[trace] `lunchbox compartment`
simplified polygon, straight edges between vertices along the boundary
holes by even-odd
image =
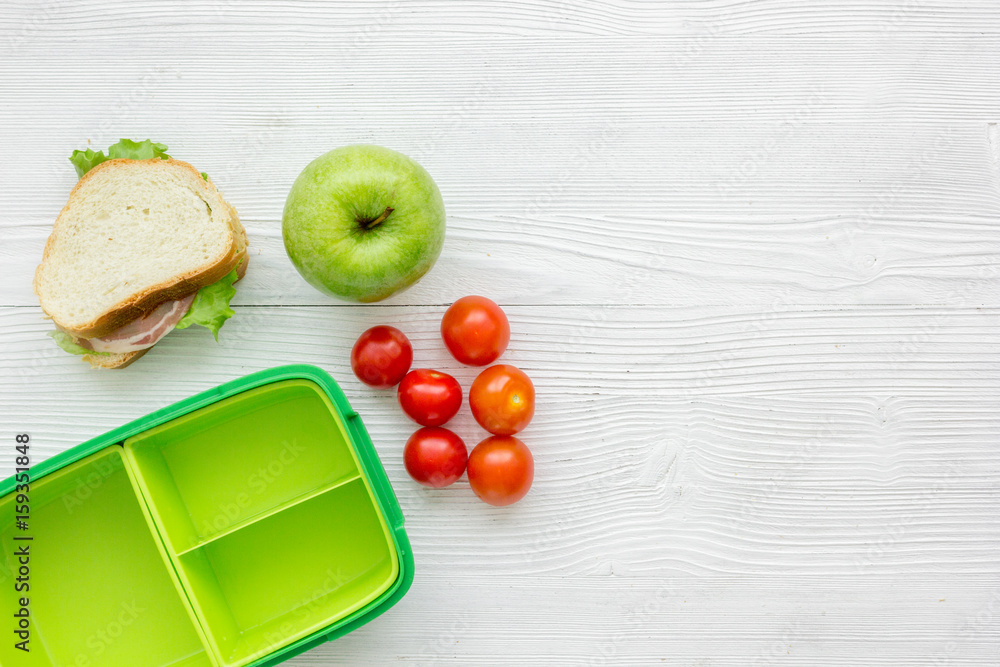
[[[216,664],[209,654],[162,547],[156,541],[126,467],[121,446],[112,446],[30,483],[28,530],[19,530],[15,522],[15,492],[0,499],[0,549],[0,605],[9,621],[22,596],[30,599],[30,653],[14,649],[14,636],[8,631],[0,645],[0,665],[38,667],[143,665],[150,667],[210,667]],[[29,591],[16,592],[13,587],[18,565],[15,550],[22,545],[29,546]],[[13,540],[15,536],[32,536],[30,541]]]
[[[29,529],[22,532],[15,522],[19,489],[15,477],[0,481],[0,609],[18,609],[16,536],[30,535],[31,573],[31,652],[16,651],[13,640],[0,643],[0,665],[43,667],[270,667],[318,644],[351,632],[398,602],[413,581],[413,562],[399,507],[364,426],[330,376],[314,366],[295,365],[261,371],[208,390],[122,426],[31,467]]]
[[[370,603],[393,584],[400,570],[388,529],[376,510],[364,480],[359,478],[343,483],[272,514],[267,515],[177,557],[180,575],[191,595],[192,604],[224,665],[240,666],[346,616]]]
[[[343,427],[336,418],[331,403],[316,383],[305,380],[286,380],[251,389],[161,425],[127,440],[126,450],[169,546],[178,554],[205,543],[297,499],[303,499],[328,486],[359,476],[360,472]]]

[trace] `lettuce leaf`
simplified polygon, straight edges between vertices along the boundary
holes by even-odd
[[[188,311],[176,325],[175,329],[183,329],[195,324],[208,328],[218,342],[218,330],[234,313],[228,303],[237,291],[232,286],[238,276],[235,268],[230,274],[213,284],[200,289]],[[107,155],[102,151],[86,150],[74,150],[70,160],[80,178],[94,167],[108,160],[120,158],[142,160],[157,158],[170,159],[165,144],[155,143],[148,139],[140,142],[123,138],[109,147]],[[108,356],[112,353],[92,351],[80,346],[73,337],[59,330],[48,333],[64,351],[71,354]],[[209,181],[207,173],[201,172],[202,179]]]
[[[82,355],[110,356],[110,353],[93,351],[85,348],[76,343],[74,338],[70,335],[60,330],[56,330],[48,333],[63,350],[71,354]]]
[[[220,280],[199,290],[187,312],[176,325],[175,329],[183,329],[193,325],[199,325],[210,329],[217,342],[219,330],[228,318],[233,316],[234,312],[229,306],[230,299],[237,293],[232,284],[237,280],[237,268]],[[71,354],[80,355],[110,356],[111,353],[94,351],[84,348],[75,341],[74,337],[60,330],[56,330],[48,333],[63,350]]]
[[[237,269],[233,269],[227,276],[213,284],[200,289],[195,297],[189,310],[176,325],[175,329],[183,329],[193,325],[202,325],[211,331],[218,342],[218,333],[225,321],[234,315],[234,311],[230,308],[229,303],[232,297],[237,293],[233,285],[237,278]]]
[[[79,177],[83,177],[87,172],[95,166],[110,159],[123,158],[141,160],[156,158],[169,159],[166,145],[145,140],[138,142],[123,138],[117,143],[109,147],[107,156],[103,151],[94,151],[90,149],[83,151],[75,150],[69,159],[74,166]]]
[[[123,158],[139,160],[150,159],[158,157],[162,159],[168,159],[171,157],[166,154],[167,145],[159,143],[154,143],[149,140],[138,142],[123,138],[117,143],[109,147],[108,152],[110,159]]]

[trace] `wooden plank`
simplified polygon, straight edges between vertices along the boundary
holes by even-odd
[[[979,667],[996,661],[994,620],[1000,596],[996,587],[983,587],[979,577],[940,573],[933,577],[893,576],[807,576],[623,578],[618,576],[572,578],[495,576],[485,568],[478,574],[457,573],[434,563],[417,563],[425,568],[398,608],[352,634],[290,661],[293,666],[348,664],[493,665],[531,663],[589,665],[665,665],[707,667],[763,667],[770,665],[854,667],[864,655],[864,665],[953,666]]]
[[[863,308],[830,310],[744,311],[722,308],[613,308],[597,320],[591,307],[519,307],[508,308],[514,333],[507,361],[526,369],[537,385],[539,404],[534,422],[522,435],[537,456],[536,484],[529,499],[510,510],[492,510],[476,500],[467,486],[429,493],[408,480],[399,451],[414,426],[399,410],[393,393],[364,388],[349,372],[349,349],[359,331],[380,321],[398,324],[414,341],[417,365],[452,371],[467,389],[477,371],[450,362],[436,331],[442,308],[342,307],[240,308],[215,345],[204,331],[175,332],[138,363],[121,372],[95,372],[56,348],[42,333],[48,327],[33,308],[0,309],[0,338],[6,382],[0,390],[7,428],[32,434],[36,456],[47,456],[146,412],[243,373],[288,362],[314,363],[331,371],[364,417],[408,517],[416,553],[436,563],[476,563],[491,573],[526,574],[660,576],[688,573],[708,574],[957,572],[995,574],[1000,537],[1000,458],[997,448],[1000,353],[993,344],[1000,329],[1000,310]],[[484,435],[465,410],[452,425],[471,446]],[[13,470],[12,448],[0,449],[2,472]],[[476,541],[457,539],[456,534],[477,535]]]
[[[36,461],[178,399],[254,370],[292,362],[315,363],[335,375],[367,424],[402,504],[417,560],[418,579],[398,607],[362,629],[288,664],[530,664],[734,666],[980,666],[1000,663],[996,618],[1000,605],[1000,417],[1000,290],[1000,133],[1000,5],[993,0],[715,0],[669,3],[610,0],[499,2],[378,1],[247,3],[192,0],[13,2],[0,13],[0,164],[0,432],[31,432]],[[204,330],[175,332],[129,370],[96,373],[52,345],[29,283],[46,235],[76,178],[65,159],[73,147],[103,147],[123,136],[154,138],[213,175],[249,227],[254,262],[217,347]],[[453,371],[467,389],[477,372],[450,361],[436,330],[444,305],[469,292],[487,293],[507,308],[515,335],[504,360],[526,369],[538,386],[539,412],[523,436],[536,455],[536,486],[523,502],[506,510],[482,505],[466,484],[431,492],[409,481],[401,462],[401,445],[415,427],[399,410],[393,393],[364,388],[351,374],[347,356],[357,333],[378,322],[397,323],[412,337],[418,365]],[[416,156],[438,180],[449,209],[449,238],[437,268],[415,287],[386,304],[361,307],[329,301],[298,278],[285,257],[279,234],[283,200],[298,171],[319,152],[350,142],[379,142]],[[465,409],[451,425],[472,446],[484,435]],[[13,471],[13,447],[0,447],[0,476]]]
[[[649,122],[632,121],[603,136],[600,124],[554,128],[537,125],[498,127],[484,109],[454,128],[422,160],[441,185],[449,213],[448,239],[438,265],[422,282],[389,303],[413,304],[446,303],[474,291],[507,303],[766,304],[937,303],[953,305],[995,304],[1000,290],[1000,187],[985,125],[804,125],[787,130],[771,125],[697,125],[665,130]],[[279,235],[284,198],[298,171],[319,151],[313,139],[320,128],[298,111],[291,121],[256,133],[249,121],[229,114],[219,120],[235,133],[221,140],[210,126],[162,117],[163,132],[179,154],[211,173],[248,226],[252,256],[240,303],[278,305],[335,303],[304,282],[288,261]],[[4,285],[2,305],[37,305],[30,282],[47,234],[76,177],[66,158],[76,138],[66,129],[37,157],[7,175],[0,208],[0,280]],[[420,131],[408,142],[394,129],[390,146],[419,153]],[[255,142],[268,137],[267,179]],[[357,140],[348,133],[329,140],[328,147]],[[8,150],[28,150],[27,134]],[[219,147],[216,155],[205,154],[205,146]]]
[[[895,34],[900,33],[980,35],[1000,32],[1000,10],[991,1],[903,0],[888,3],[869,0],[718,0],[671,3],[583,0],[540,0],[514,3],[485,0],[452,3],[421,0],[408,2],[359,0],[337,3],[334,8],[305,0],[263,3],[151,0],[115,4],[93,0],[42,5],[25,0],[9,3],[0,26],[22,40],[41,32],[57,34],[61,39],[100,40],[114,39],[123,32],[143,31],[185,40],[193,34],[282,35],[291,40],[321,35],[330,40],[380,45],[421,31],[450,36],[537,36],[562,39],[586,36],[683,36],[690,39],[693,51],[706,40],[733,34],[780,34],[785,35],[851,33]]]
[[[287,35],[232,34],[217,31],[186,34],[185,49],[175,49],[176,38],[149,31],[141,43],[121,40],[63,41],[57,32],[41,32],[12,49],[5,58],[2,82],[19,100],[4,111],[10,123],[26,123],[72,137],[75,146],[89,139],[102,143],[134,128],[161,130],[160,117],[225,133],[216,117],[233,114],[255,120],[260,124],[289,122],[289,113],[312,111],[314,142],[349,127],[363,139],[390,121],[412,141],[429,142],[470,111],[501,112],[497,126],[514,121],[554,126],[590,123],[596,118],[643,119],[661,124],[719,122],[973,121],[995,122],[1000,103],[997,85],[1000,36],[966,37],[862,34],[846,36],[731,36],[711,40],[693,58],[684,39],[581,38],[573,40],[449,38],[423,32],[379,43],[378,48],[339,42],[324,35],[302,35],[290,50]],[[59,146],[50,135],[44,146]],[[421,118],[434,125],[420,129]],[[67,98],[81,102],[69,108]]]

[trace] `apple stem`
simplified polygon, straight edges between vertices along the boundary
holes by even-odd
[[[388,217],[394,210],[393,208],[387,206],[384,212],[377,218],[368,223],[365,228],[370,230],[385,221]]]

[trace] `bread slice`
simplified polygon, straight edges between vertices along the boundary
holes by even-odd
[[[181,298],[220,279],[242,263],[241,271],[246,269],[246,234],[236,214],[211,182],[205,180],[195,168],[182,161],[113,159],[92,168],[74,187],[67,203],[56,220],[35,275],[34,288],[44,311],[60,329],[80,339],[104,336],[170,300]],[[113,357],[85,355],[101,362],[95,365],[109,367]],[[134,353],[124,363],[138,357]]]
[[[126,367],[145,354],[151,347],[146,349],[130,352],[106,355],[83,355],[83,360],[87,362],[94,368],[117,369]]]

